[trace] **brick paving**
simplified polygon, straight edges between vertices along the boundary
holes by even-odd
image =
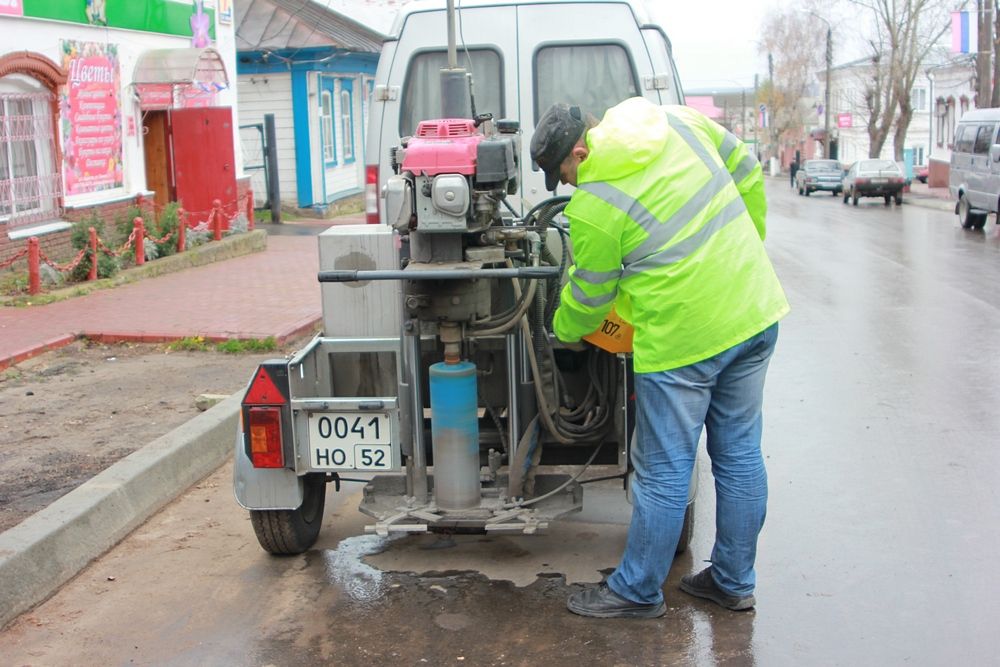
[[[308,331],[321,320],[320,286],[316,278],[318,270],[318,246],[315,234],[330,223],[299,226],[306,235],[269,234],[266,251],[160,276],[42,306],[0,308],[0,369],[44,351],[68,343],[82,335],[105,341],[161,342],[199,335],[212,339],[275,337],[280,343]]]

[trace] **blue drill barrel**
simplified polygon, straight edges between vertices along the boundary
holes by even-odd
[[[432,431],[434,495],[437,506],[443,509],[466,509],[479,507],[481,494],[480,483],[479,447],[476,365],[470,362],[464,361],[456,364],[436,363],[430,367],[429,375]]]

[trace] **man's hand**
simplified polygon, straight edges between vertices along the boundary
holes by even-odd
[[[562,346],[566,349],[571,350],[577,352],[584,352],[587,348],[587,344],[583,340],[579,340],[571,343],[562,342]]]

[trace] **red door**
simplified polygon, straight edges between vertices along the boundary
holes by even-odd
[[[228,229],[228,217],[235,214],[237,207],[234,149],[231,107],[210,107],[204,108],[179,109],[170,111],[170,125],[176,198],[185,210],[192,213],[188,220],[193,226],[207,220],[212,209],[214,200],[219,199],[227,216],[223,216],[223,226]]]

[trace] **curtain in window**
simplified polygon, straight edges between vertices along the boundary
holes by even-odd
[[[536,110],[535,122],[552,104],[561,102],[578,106],[585,112],[590,113],[600,120],[609,107],[638,94],[638,88],[634,79],[632,66],[624,49],[617,45],[576,45],[548,47],[539,50],[536,59]]]
[[[412,59],[408,70],[403,92],[400,119],[400,136],[411,136],[421,120],[441,118],[440,70],[447,66],[447,53],[434,51],[419,54]],[[494,51],[482,49],[459,50],[459,66],[469,70],[471,60],[471,70],[473,77],[473,94],[477,114],[492,113],[495,118],[502,118],[504,113],[502,105],[502,80],[499,56]]]
[[[48,94],[0,95],[0,220],[17,225],[56,217],[58,213],[58,200],[60,193],[60,178],[54,162],[54,142]]]

